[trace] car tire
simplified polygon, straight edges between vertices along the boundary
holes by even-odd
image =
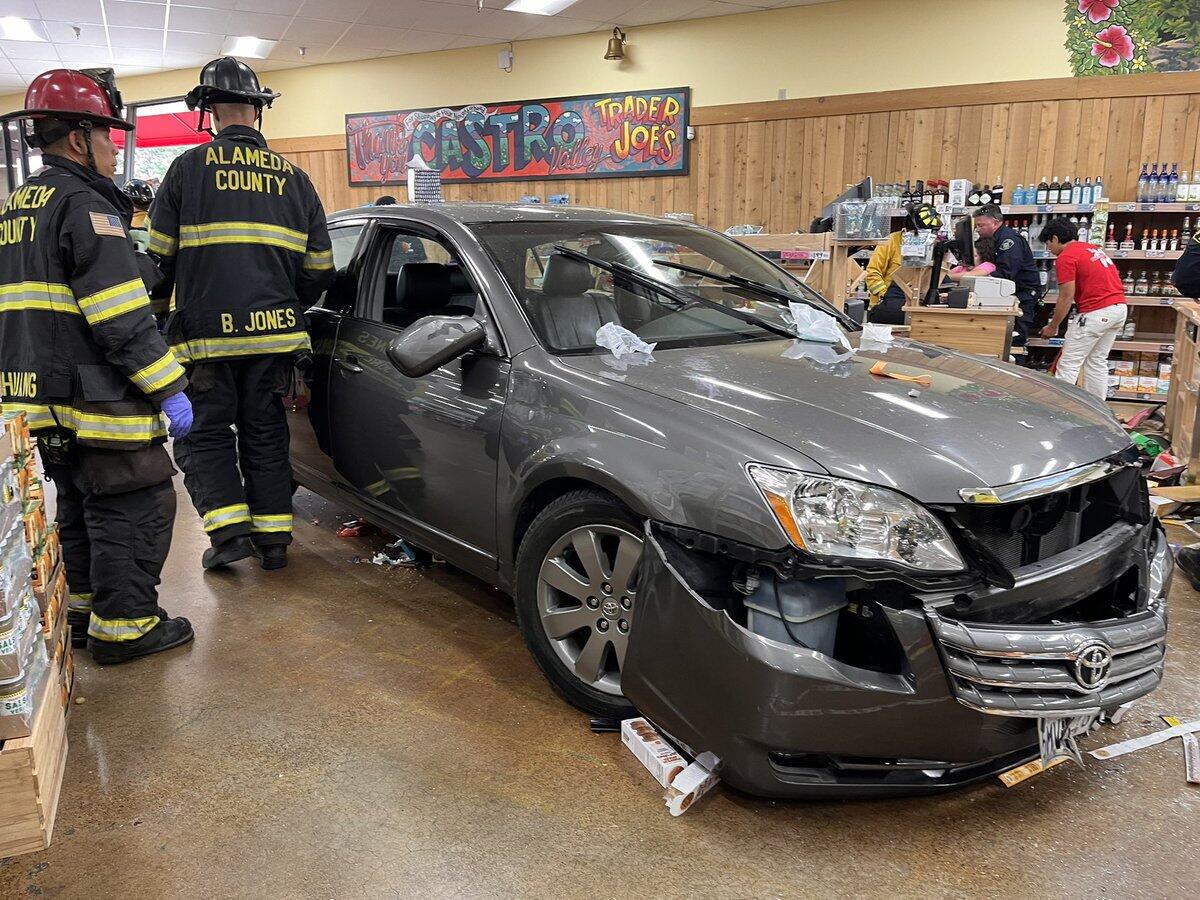
[[[610,585],[614,590],[576,599],[549,584],[542,576],[553,559],[557,567],[565,558],[577,577],[587,573],[579,555],[574,552],[574,540],[596,534],[607,575],[619,577],[630,567],[629,556],[635,538],[637,556],[640,560],[643,522],[612,496],[599,490],[583,489],[570,492],[554,500],[537,515],[524,536],[517,554],[515,604],[519,628],[532,657],[555,690],[569,703],[592,715],[624,720],[637,712],[619,691],[619,664],[629,633],[631,606],[636,600],[636,563],[626,583]],[[584,619],[595,616],[577,631],[553,637],[548,633],[550,617],[561,611]],[[585,654],[592,640],[601,641],[602,677],[597,681],[579,676],[578,668],[589,669],[595,653]],[[562,555],[549,555],[565,543],[569,544]],[[585,608],[594,598],[599,604],[596,609]],[[602,620],[608,625],[605,635],[598,628]],[[614,666],[618,676],[614,685]]]

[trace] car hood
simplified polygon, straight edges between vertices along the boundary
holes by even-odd
[[[848,353],[823,345],[799,341],[774,341],[688,349],[656,350],[651,357],[618,360],[608,354],[561,358],[565,365],[675,400],[750,429],[799,451],[834,475],[892,487],[928,503],[959,502],[958,489],[1007,484],[1057,472],[1110,456],[1129,446],[1129,439],[1105,406],[1072,386],[1010,365],[918,343],[898,341]],[[930,376],[929,387],[871,374],[871,366],[884,360],[890,373]]]

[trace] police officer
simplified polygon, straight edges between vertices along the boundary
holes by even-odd
[[[1200,235],[1193,237],[1185,248],[1183,253],[1177,262],[1172,275],[1172,282],[1182,295],[1189,298],[1200,298]]]
[[[292,530],[292,474],[288,454],[288,432],[282,398],[291,377],[293,356],[311,348],[303,314],[333,279],[333,260],[323,207],[306,174],[270,149],[257,127],[263,109],[280,95],[260,86],[256,73],[237,59],[225,57],[210,61],[201,71],[199,85],[186,96],[187,106],[211,117],[215,139],[178,156],[163,179],[151,211],[150,248],[175,286],[175,308],[166,327],[173,349],[189,369],[189,395],[195,408],[195,426],[189,438],[175,443],[176,460],[184,472],[186,485],[212,544],[203,557],[204,568],[215,568],[258,554],[264,569],[283,568]]]
[[[170,617],[158,604],[157,587],[170,544],[175,511],[174,470],[163,446],[168,430],[159,409],[168,417],[172,437],[184,438],[192,420],[185,374],[155,327],[146,290],[125,227],[128,202],[112,181],[117,153],[109,129],[129,130],[110,70],[84,72],[57,68],[37,76],[27,90],[24,109],[3,119],[20,119],[27,144],[41,150],[45,166],[9,196],[0,213],[0,396],[6,410],[25,410],[48,476],[57,486],[57,514],[70,592],[68,614],[76,647],[86,644],[97,664],[119,663],[191,642],[194,633],[187,619]]]
[[[1015,295],[1023,314],[1015,321],[1016,334],[1013,344],[1023,346],[1032,330],[1038,302],[1042,292],[1042,286],[1029,244],[1018,232],[1005,224],[1001,208],[994,204],[987,204],[974,213],[975,227],[981,237],[993,237],[996,243],[995,277],[1013,281],[1015,285]]]

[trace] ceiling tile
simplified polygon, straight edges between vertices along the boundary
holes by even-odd
[[[383,50],[398,50],[402,47],[404,35],[411,29],[376,26],[355,25],[350,27],[338,45],[350,48],[363,48]]]
[[[107,40],[103,26],[84,24],[73,25],[70,23],[46,21],[47,31],[52,41],[59,45],[83,44],[96,46],[106,44]],[[77,26],[81,33],[76,37],[74,30]]]
[[[15,74],[0,74],[0,90],[7,92],[19,92],[24,90],[26,86],[26,81],[22,76]]]
[[[85,46],[76,46],[62,49],[61,54],[63,63],[74,68],[102,66],[110,66],[112,57],[107,47]]]
[[[50,68],[54,68],[60,64],[58,60],[51,62],[19,59],[10,61],[13,67],[18,74],[26,76],[35,76]]]
[[[42,19],[53,21],[63,21],[84,24],[103,24],[103,19],[100,0],[36,0]]]
[[[224,39],[223,35],[168,31],[166,47],[168,53],[193,54],[213,56],[219,53]]]
[[[0,76],[14,74],[16,70],[10,61],[0,56]]]
[[[38,19],[42,18],[41,14],[38,10],[34,0],[5,0],[3,7],[3,14],[10,15],[31,19]]]
[[[620,23],[623,26],[657,23],[671,21],[688,15],[713,4],[704,2],[704,0],[654,0],[654,2],[648,2],[624,15]]]
[[[587,20],[610,22],[614,23],[620,21],[624,15],[639,7],[654,4],[648,4],[643,0],[580,0],[552,18],[577,18]]]
[[[466,6],[422,0],[375,0],[358,21],[358,25],[382,25],[392,27],[412,27],[420,30],[455,35],[470,35],[490,37],[498,41],[511,39],[531,29],[544,17],[507,12],[489,8],[480,12],[474,5]]]
[[[126,2],[126,0],[106,0],[104,8],[107,14],[107,19],[109,26],[132,26],[130,27],[160,29],[164,26],[166,6],[142,2]]]
[[[330,49],[320,62],[329,63],[378,58],[384,56],[393,55],[385,51],[371,49],[343,47],[339,45]]]
[[[186,7],[231,10],[235,8],[237,0],[177,0],[173,0],[171,14],[172,18],[178,9]]]
[[[372,0],[306,0],[301,10],[301,15],[307,18],[346,22],[353,22],[371,4]]]
[[[161,71],[161,67],[156,66],[152,67],[132,65],[126,65],[118,58],[114,63],[113,67],[118,78],[129,78]]]
[[[163,56],[160,50],[128,49],[123,49],[114,52],[114,59],[118,60],[125,64],[141,66],[151,66],[157,68],[163,68]]]
[[[497,43],[494,39],[486,37],[461,35],[453,38],[446,49],[458,49],[485,45]]]
[[[289,26],[284,36],[287,41],[297,43],[319,43],[331,45],[337,41],[348,27],[348,23],[301,18],[294,18]]]
[[[546,21],[538,24],[533,28],[521,36],[521,40],[528,40],[584,33],[602,29],[607,31],[611,28],[611,24],[607,22],[598,22],[575,18],[563,18],[559,16],[543,17]]]
[[[239,12],[231,17],[228,11],[172,6],[169,26],[173,30],[235,35],[251,35],[261,38],[279,40],[290,21],[290,17],[257,13]]]
[[[55,44],[44,42],[0,41],[0,49],[9,59],[48,60],[57,60],[57,55]]]
[[[296,15],[304,0],[235,0],[235,10],[275,14],[290,16]]]
[[[110,43],[114,50],[118,48],[161,50],[163,32],[159,30],[127,27],[110,27],[108,31],[110,38]]]

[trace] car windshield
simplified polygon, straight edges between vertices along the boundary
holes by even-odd
[[[558,353],[586,353],[596,351],[596,331],[612,321],[663,349],[781,339],[777,329],[787,326],[787,304],[750,289],[658,264],[655,260],[679,264],[721,276],[740,276],[792,294],[801,302],[799,282],[751,250],[723,236],[694,227],[668,224],[568,220],[564,221],[484,223],[472,227],[519,299],[544,346]],[[604,269],[614,264],[627,267],[676,291],[674,297]],[[590,265],[576,256],[555,251],[558,245],[597,261]],[[679,301],[684,294],[694,295],[710,303]]]

